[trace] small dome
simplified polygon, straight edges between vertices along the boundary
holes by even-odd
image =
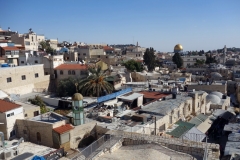
[[[209,103],[209,101],[213,103],[214,104],[219,104],[221,100],[218,96],[213,94],[210,94],[206,96],[206,99]]]
[[[222,78],[222,75],[220,73],[216,72],[212,72],[211,75],[212,78]]]
[[[73,102],[74,101],[78,101],[83,100],[83,96],[79,93],[75,93],[72,97]]]
[[[223,95],[221,92],[213,91],[215,92],[211,92],[210,94],[218,96],[221,100]]]
[[[176,46],[175,44],[174,51],[174,52],[178,52],[183,50],[183,49],[182,45],[178,44]]]

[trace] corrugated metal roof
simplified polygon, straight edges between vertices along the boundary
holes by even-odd
[[[193,127],[196,125],[187,122],[179,121],[174,124],[176,124],[179,126],[177,127],[173,130],[170,132],[165,132],[168,134],[173,136],[177,138],[181,137],[181,136]]]
[[[209,117],[203,114],[200,114],[196,116],[197,118],[204,122],[204,121]]]

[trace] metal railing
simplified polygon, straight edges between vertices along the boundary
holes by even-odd
[[[118,129],[109,131],[103,136],[81,151],[78,155],[71,159],[76,160],[81,160],[90,159],[97,155],[100,152],[105,149],[109,149],[119,141],[120,139],[127,138],[134,140],[142,140],[149,143],[161,143],[168,144],[185,146],[192,147],[201,148],[204,150],[207,144],[201,141],[204,139],[204,134],[187,133],[183,136],[179,138],[172,137],[171,135],[162,135],[158,134],[159,130],[156,130],[156,128],[147,127],[139,126],[135,126],[127,129],[127,130],[118,126]]]
[[[103,136],[99,138],[99,139],[95,141],[87,147],[85,148],[81,151],[79,151],[80,153],[71,159],[74,160],[81,160],[90,159],[96,156],[98,153],[107,148],[110,149],[110,147],[116,143],[117,141],[115,140],[114,142],[114,136],[110,135],[103,135]]]

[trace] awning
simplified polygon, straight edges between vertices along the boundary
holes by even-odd
[[[218,109],[213,112],[213,116],[217,118],[218,117],[225,118],[223,119],[230,120],[234,115],[235,114],[231,112],[226,110]]]
[[[212,124],[212,119],[211,121],[208,117],[204,122],[197,126],[197,129],[203,133],[206,133],[211,126]]]
[[[127,96],[122,95],[124,96],[117,97],[123,100],[130,101],[132,101],[138,98],[139,97],[143,96],[143,94],[135,93],[132,94]]]

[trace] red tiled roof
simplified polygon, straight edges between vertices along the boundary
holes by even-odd
[[[113,52],[114,49],[108,46],[103,46],[103,49],[106,50],[112,50]]]
[[[59,65],[59,66],[54,69],[56,70],[87,70],[88,66],[87,65],[79,64],[63,64]]]
[[[16,47],[11,47],[7,46],[9,47],[0,47],[4,50],[20,50]]]
[[[138,93],[145,95],[144,96],[144,98],[156,99],[160,99],[169,95],[170,94],[165,94],[157,92],[142,91]]]
[[[63,125],[59,127],[53,129],[54,131],[60,134],[62,134],[73,129],[74,127],[69,124],[64,124],[66,125]]]
[[[6,43],[10,40],[0,40],[0,43]]]
[[[1,113],[12,110],[13,109],[20,107],[22,105],[20,105],[10,102],[2,100],[0,100],[0,111]]]

